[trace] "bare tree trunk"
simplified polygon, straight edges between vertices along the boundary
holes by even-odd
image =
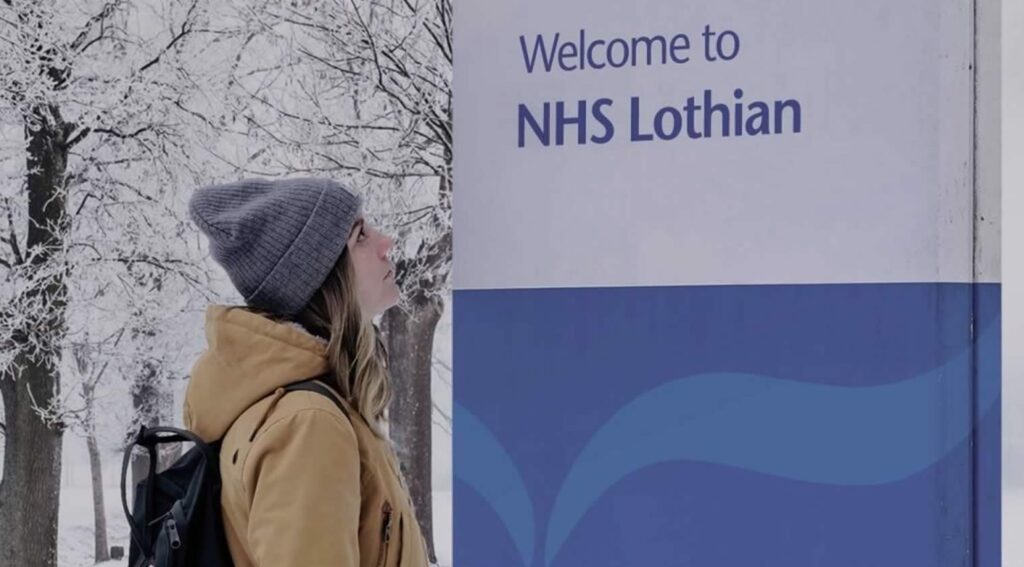
[[[87,436],[87,441],[90,463],[92,482],[94,521],[95,562],[97,563],[110,560],[104,500],[102,464],[94,430],[91,426]]]
[[[3,397],[6,426],[3,479],[0,483],[0,533],[4,542],[0,547],[0,567],[55,567],[61,467],[62,425],[46,425],[32,406],[48,407],[59,394],[60,383],[55,350],[61,343],[65,334],[66,286],[66,269],[62,269],[54,276],[38,283],[25,293],[29,299],[42,297],[49,307],[16,336],[12,344],[3,347],[15,349],[15,377],[0,380],[0,391]],[[67,161],[66,138],[70,128],[62,122],[57,107],[34,108],[34,117],[41,123],[34,129],[26,127],[28,172],[27,177],[29,224],[25,250],[38,253],[31,255],[31,265],[42,267],[53,261],[53,250],[60,248],[69,228],[65,177]]]
[[[38,402],[49,399],[55,383],[53,370],[36,366],[20,372],[17,380],[3,379],[0,383],[7,415],[4,460],[4,477],[0,485],[0,531],[3,535],[3,544],[0,548],[0,567],[52,567],[56,565],[56,544],[59,497],[61,432],[48,427],[31,408],[30,389]],[[26,358],[19,353],[16,364],[26,364]]]
[[[94,521],[94,561],[98,563],[110,559],[105,510],[105,503],[103,485],[102,463],[95,432],[95,384],[87,379],[82,385],[86,416],[86,438],[89,457],[92,485]]]
[[[397,308],[386,311],[383,322],[390,356],[390,369],[395,393],[390,408],[389,428],[391,437],[395,443],[403,474],[407,480],[419,523],[427,543],[431,563],[436,561],[433,537],[432,512],[432,431],[431,368],[434,333],[444,305],[437,299],[418,293],[410,302],[410,310],[405,312]]]

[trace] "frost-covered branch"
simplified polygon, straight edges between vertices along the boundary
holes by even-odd
[[[241,171],[285,174],[338,175],[368,197],[367,211],[399,240],[393,257],[404,298],[443,297],[450,287],[452,160],[451,77],[451,0],[383,0],[365,3],[354,0],[311,0],[299,8],[271,2],[242,2],[237,13],[257,32],[251,41],[259,58],[241,57],[234,80],[239,86],[238,98],[232,105],[242,116],[237,123],[247,129],[246,152],[231,162]]]

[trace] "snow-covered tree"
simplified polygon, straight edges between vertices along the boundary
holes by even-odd
[[[138,302],[127,299],[133,294],[154,293],[139,283],[151,277],[200,295],[208,288],[199,256],[189,244],[194,232],[182,218],[181,187],[194,185],[200,174],[208,174],[210,156],[200,151],[217,113],[207,112],[216,96],[198,85],[217,85],[215,63],[223,60],[234,34],[212,29],[212,7],[206,3],[153,0],[1,0],[0,5],[0,231],[0,382],[6,426],[3,477],[0,483],[0,533],[4,533],[0,563],[23,566],[55,566],[61,440],[69,410],[62,389],[62,362],[87,329],[125,318],[139,320]],[[86,312],[82,325],[72,322],[74,312]],[[132,309],[115,310],[118,302]]]

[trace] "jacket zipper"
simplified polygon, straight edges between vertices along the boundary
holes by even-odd
[[[383,545],[382,543],[383,549],[380,555],[378,566],[382,567],[386,564],[389,550],[389,545],[391,533],[392,521],[392,508],[389,501],[385,501],[382,508],[383,519],[382,537]]]
[[[168,532],[170,543],[170,547],[173,549],[179,549],[181,546],[181,541],[175,520],[173,518],[167,520],[166,525],[165,523]]]

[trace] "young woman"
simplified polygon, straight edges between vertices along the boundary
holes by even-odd
[[[222,440],[220,466],[223,484],[221,502],[229,548],[237,567],[334,566],[426,567],[426,549],[396,457],[380,426],[391,395],[385,349],[372,320],[400,299],[389,254],[394,241],[365,223],[359,197],[330,180],[305,178],[278,180],[253,179],[199,189],[189,203],[190,216],[209,240],[211,253],[245,299],[246,306],[209,305],[205,322],[208,347],[193,366],[184,409],[185,426],[207,441]],[[314,377],[330,387],[340,405],[320,393],[284,390],[284,386]]]

